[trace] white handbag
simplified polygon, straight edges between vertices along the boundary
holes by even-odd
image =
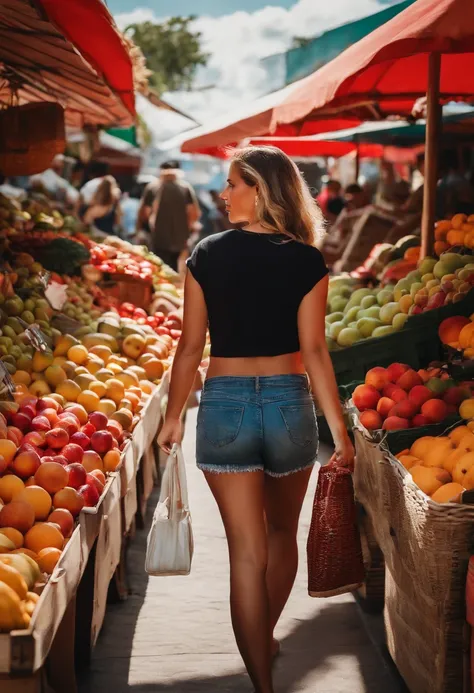
[[[180,446],[174,444],[168,459],[163,476],[159,500],[154,515],[151,529],[148,536],[145,569],[148,574],[153,576],[186,575],[190,573],[194,547],[191,521],[188,500],[185,464]]]

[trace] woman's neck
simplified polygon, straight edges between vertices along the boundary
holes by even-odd
[[[250,232],[267,234],[272,235],[278,232],[270,230],[269,229],[264,227],[258,222],[250,222],[243,227],[242,226],[243,230]]]

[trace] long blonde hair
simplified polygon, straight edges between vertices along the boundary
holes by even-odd
[[[272,146],[254,146],[235,151],[232,162],[237,168],[244,182],[251,187],[256,186],[258,190],[256,209],[258,222],[265,228],[287,236],[308,245],[313,245],[324,236],[324,217],[316,201],[313,197],[301,173],[295,164],[282,150]]]

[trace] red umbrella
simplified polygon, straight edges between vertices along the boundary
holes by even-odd
[[[359,158],[379,158],[383,157],[384,151],[384,147],[377,144],[368,144],[362,143],[358,145],[354,142],[323,140],[318,140],[310,138],[290,138],[264,137],[262,138],[250,138],[249,144],[257,146],[262,145],[271,145],[277,147],[283,151],[289,156],[297,158],[314,157],[318,156],[338,158],[359,150]]]
[[[419,0],[404,11],[348,49],[322,68],[300,82],[295,90],[273,111],[272,128],[280,127],[344,113],[349,115],[355,109],[368,104],[387,113],[404,115],[409,111],[413,102],[427,93],[426,174],[422,227],[422,256],[429,252],[434,221],[437,172],[436,164],[440,117],[440,101],[459,100],[473,101],[474,88],[474,14],[472,0]]]
[[[272,128],[330,114],[370,103],[376,108],[380,105],[385,112],[402,115],[410,113],[415,100],[427,93],[429,54],[435,53],[443,54],[440,78],[440,95],[443,100],[472,100],[474,92],[474,8],[472,0],[420,0],[349,48],[319,70],[299,82],[297,87],[273,110]]]

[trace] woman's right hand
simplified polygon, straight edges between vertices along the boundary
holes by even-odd
[[[183,425],[181,419],[177,418],[169,419],[171,418],[165,418],[162,428],[158,436],[158,443],[161,449],[169,455],[174,444],[181,444],[184,434]]]
[[[336,442],[335,447],[335,451],[330,460],[330,464],[337,466],[349,468],[351,471],[354,469],[355,455],[354,447],[348,435],[346,435]]]

